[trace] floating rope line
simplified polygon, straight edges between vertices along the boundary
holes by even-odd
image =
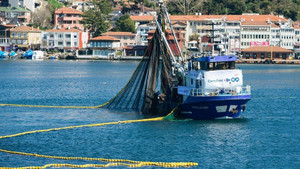
[[[26,156],[31,156],[35,157],[55,159],[68,160],[78,160],[93,161],[110,162],[107,164],[87,164],[83,165],[67,164],[49,164],[42,166],[17,167],[19,169],[42,169],[52,167],[69,167],[76,168],[97,167],[105,167],[116,166],[139,167],[146,166],[171,167],[184,167],[197,166],[199,163],[191,162],[158,162],[140,161],[136,161],[124,159],[115,159],[99,158],[77,157],[70,157],[54,156],[23,152],[13,151],[8,150],[0,149],[1,152]],[[9,135],[4,136],[0,136],[0,139],[10,138],[15,137],[38,133],[54,131],[70,129],[88,127],[93,127],[109,125],[123,124],[143,122],[157,121],[161,121],[172,115],[176,110],[178,108],[174,108],[167,116],[154,118],[135,120],[130,120],[124,121],[112,122],[93,124],[81,125],[56,128],[40,130],[37,130],[25,132]],[[0,167],[4,169],[12,169],[16,167]]]

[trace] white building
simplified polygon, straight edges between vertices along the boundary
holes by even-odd
[[[47,42],[41,44],[48,44],[45,46],[43,46],[43,48],[52,49],[57,49],[70,50],[74,50],[87,47],[88,39],[89,36],[87,32],[82,31],[82,30],[70,27],[65,27],[59,28],[60,27],[47,31],[46,32],[42,34],[42,41]]]
[[[9,0],[9,3],[11,7],[21,7],[26,8],[33,12],[34,12],[36,8],[40,6],[43,1],[44,0]]]
[[[120,39],[114,37],[108,36],[101,36],[97,37],[90,39],[90,47],[92,50],[92,58],[95,59],[112,59],[116,56],[116,52],[120,47]]]
[[[143,24],[138,26],[136,30],[137,31],[136,38],[136,45],[147,45],[148,43],[148,32],[152,30],[155,30],[156,29],[156,25],[153,23],[149,23],[147,24]]]
[[[270,44],[270,34],[271,24],[267,22],[263,21],[245,21],[241,23],[241,29],[240,27],[241,33],[241,49],[243,49],[255,46],[269,46]]]

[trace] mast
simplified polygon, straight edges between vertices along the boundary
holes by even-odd
[[[173,36],[175,40],[176,45],[179,51],[179,55],[181,59],[181,61],[184,61],[184,56],[183,58],[182,52],[177,39],[175,32],[172,26],[172,22],[171,22],[169,14],[165,5],[163,1],[158,2],[162,5],[164,14],[165,14],[167,20],[167,24],[168,22]]]

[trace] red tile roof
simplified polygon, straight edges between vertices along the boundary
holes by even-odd
[[[282,48],[278,46],[254,46],[256,47],[252,47],[241,50],[243,52],[272,52],[270,51],[275,52],[283,52],[292,53],[292,51],[284,48]]]
[[[20,26],[18,27],[17,27],[10,29],[11,31],[24,32],[42,32],[40,30],[32,27],[24,26]]]
[[[272,15],[171,15],[170,18],[173,21],[177,20],[182,21],[204,21],[210,19],[217,19],[221,20],[225,19],[228,21],[242,21],[240,20],[249,21],[266,21],[270,20],[272,22],[284,21],[288,21],[287,19],[280,17]],[[152,21],[154,17],[150,16],[130,16],[131,19],[135,21]]]
[[[147,15],[143,16],[130,16],[130,18],[134,21],[153,21],[153,16]]]
[[[84,13],[80,11],[73,8],[65,7],[63,7],[55,11],[55,14],[63,13],[66,14],[82,14]]]
[[[135,33],[127,32],[105,32],[107,33],[103,33],[102,35],[113,36],[125,36],[123,35],[127,36],[125,35],[131,36],[135,36],[136,34]]]
[[[57,29],[48,30],[47,32],[85,32],[79,29],[73,28],[72,26],[69,30],[67,27],[63,27],[59,29],[55,28]]]
[[[111,41],[120,41],[120,39],[110,36],[97,36],[99,37],[95,37],[90,39],[91,41],[96,40]]]
[[[254,25],[261,26],[269,26],[270,24],[268,22],[264,21],[245,21],[240,24],[243,26],[250,26]]]

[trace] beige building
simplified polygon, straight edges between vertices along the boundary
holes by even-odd
[[[120,39],[121,47],[122,48],[123,48],[129,45],[136,45],[136,35],[135,33],[127,32],[107,32],[102,34],[104,36],[110,36],[115,38]]]
[[[32,27],[24,26],[21,26],[13,28],[10,31],[10,41],[12,45],[18,47],[16,48],[29,49],[27,48],[36,49],[40,49],[41,41],[41,31],[38,29]]]

